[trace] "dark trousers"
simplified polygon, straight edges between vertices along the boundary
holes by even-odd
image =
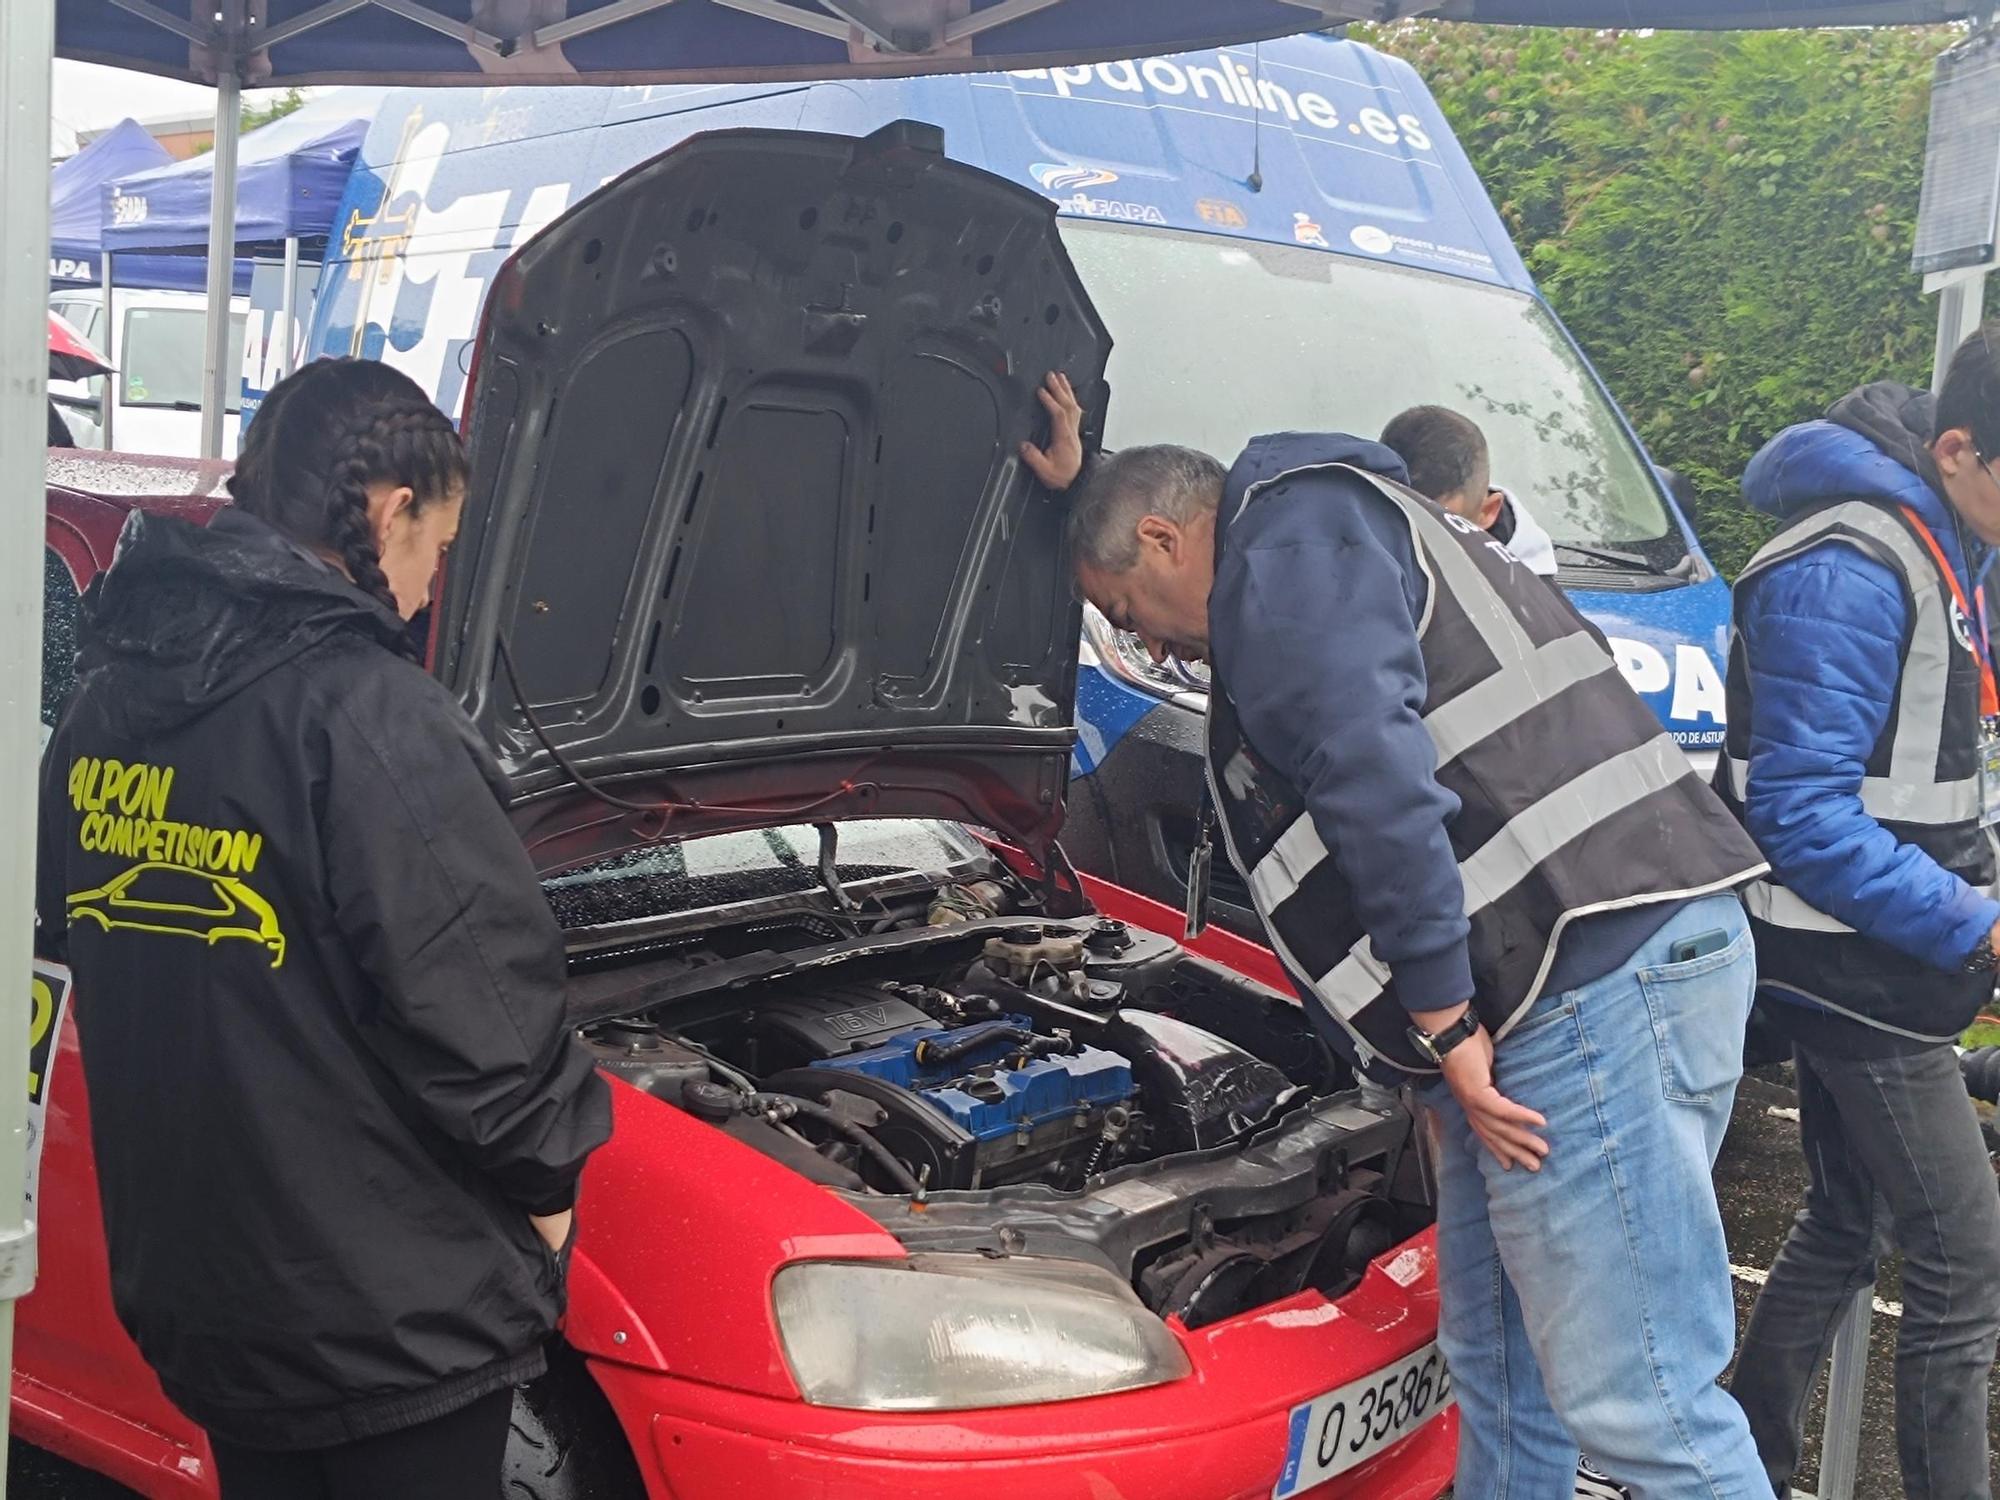
[[[211,1439],[223,1500],[494,1500],[500,1495],[503,1457],[509,1432],[513,1391],[505,1388],[441,1418],[389,1434],[329,1448],[290,1452],[271,1452],[241,1448]]]
[[[1896,1358],[1896,1434],[1905,1490],[1911,1500],[1984,1500],[1989,1497],[1988,1386],[2000,1324],[2000,1190],[1954,1052],[1946,1045],[1889,1057],[1851,1058],[1795,1047],[1802,1137],[1809,1174],[1806,1200],[1755,1304],[1731,1388],[1746,1412],[1766,1470],[1781,1493],[1798,1465],[1805,1405],[1842,1311],[1856,1291],[1873,1283],[1884,1239],[1891,1239],[1904,1255],[1903,1307]]]

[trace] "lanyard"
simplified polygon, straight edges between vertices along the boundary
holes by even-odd
[[[1986,721],[2000,716],[2000,688],[1996,688],[1995,672],[1990,657],[1990,641],[1986,634],[1986,608],[1983,584],[1976,589],[1977,608],[1969,607],[1955,571],[1950,565],[1937,539],[1912,507],[1904,506],[1903,513],[1927,546],[1949,585],[1954,600],[1973,638],[1971,644],[1979,666],[1981,683],[1981,717]]]

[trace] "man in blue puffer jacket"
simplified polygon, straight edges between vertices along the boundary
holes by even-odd
[[[1951,1043],[1992,995],[2000,902],[1995,900],[1996,703],[1979,586],[2000,531],[2000,361],[1982,333],[1959,349],[1938,399],[1888,382],[1863,387],[1834,405],[1825,420],[1788,428],[1756,455],[1743,480],[1749,503],[1786,523],[1738,579],[1729,681],[1729,745],[1716,785],[1759,843],[1773,873],[1744,892],[1758,944],[1762,1009],[1795,1050],[1808,1196],[1753,1312],[1734,1382],[1769,1475],[1781,1495],[1798,1462],[1803,1408],[1842,1306],[1875,1276],[1878,1200],[1885,1200],[1906,1268],[1896,1377],[1898,1450],[1908,1495],[1953,1500],[1990,1495],[1986,1396],[2000,1318],[2000,1197]]]

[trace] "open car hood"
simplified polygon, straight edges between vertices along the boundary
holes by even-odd
[[[1018,461],[1018,443],[1047,431],[1034,391],[1048,369],[1065,370],[1087,404],[1101,404],[1109,340],[1066,255],[1047,199],[946,157],[936,127],[902,121],[866,139],[748,129],[697,136],[587,198],[523,247],[496,277],[482,316],[467,428],[474,476],[438,613],[437,668],[491,744],[514,789],[514,816],[540,867],[552,870],[667,836],[865,815],[939,816],[991,826],[1039,857],[1055,839],[1066,784],[1079,621],[1061,538],[1066,510]]]

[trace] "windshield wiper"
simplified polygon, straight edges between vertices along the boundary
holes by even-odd
[[[1671,570],[1638,553],[1582,545],[1564,541],[1555,541],[1553,545],[1556,551],[1594,561],[1607,566],[1659,576],[1678,576]]]

